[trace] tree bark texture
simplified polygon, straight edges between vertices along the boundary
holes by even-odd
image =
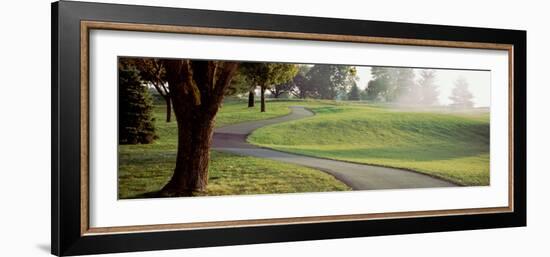
[[[225,90],[229,85],[238,64],[231,62],[172,60],[164,60],[172,104],[178,128],[178,143],[176,165],[171,179],[162,189],[160,193],[164,196],[189,196],[206,190],[208,179],[209,152],[212,139],[215,117],[222,102]]]

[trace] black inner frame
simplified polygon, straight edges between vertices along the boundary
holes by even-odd
[[[51,170],[52,174],[51,243],[52,255],[74,255],[215,246],[354,237],[463,230],[526,226],[526,31],[402,23],[246,13],[172,8],[62,1],[52,4],[52,79],[52,157]],[[80,230],[80,25],[81,20],[152,24],[259,30],[346,35],[491,43],[513,44],[513,106],[513,160],[514,212],[501,213],[354,221],[207,229],[155,232],[128,233],[81,236]]]

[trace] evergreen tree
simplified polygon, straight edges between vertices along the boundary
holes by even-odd
[[[397,102],[409,104],[414,104],[420,101],[420,93],[414,80],[415,76],[414,70],[411,68],[395,68],[395,72],[396,76],[395,79],[395,83],[392,89],[388,95],[388,100],[393,102]]]
[[[360,90],[355,82],[354,81],[351,87],[350,92],[348,94],[348,100],[357,101],[361,100],[360,99]]]
[[[363,89],[365,90],[360,91],[360,100],[373,100],[369,98],[368,92],[368,88]]]
[[[148,91],[146,86],[142,85],[138,70],[133,66],[119,65],[119,144],[148,144],[153,142],[157,137],[155,133],[154,120],[152,113],[152,99]]]
[[[424,105],[433,105],[438,103],[438,99],[439,93],[435,84],[436,70],[420,70],[420,78],[418,82],[419,90],[420,90],[421,98],[420,103]]]
[[[450,97],[449,97],[453,102],[450,106],[461,108],[469,108],[473,107],[473,100],[472,102],[473,97],[472,93],[469,91],[468,87],[468,83],[466,79],[462,77],[461,77],[456,80],[454,90],[453,88],[452,93]]]
[[[394,92],[396,88],[397,68],[377,67],[376,66],[371,68],[372,79],[368,82],[366,90],[367,99],[370,100],[383,101],[390,102],[394,100],[395,93]]]

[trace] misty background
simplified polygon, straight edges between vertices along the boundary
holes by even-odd
[[[490,107],[490,97],[491,75],[489,71],[460,70],[440,69],[429,69],[431,70],[435,71],[435,79],[434,84],[437,88],[439,93],[437,97],[439,105],[449,105],[453,102],[450,98],[452,91],[455,86],[455,82],[460,78],[464,78],[468,83],[468,88],[473,96],[472,101],[475,107]],[[368,82],[372,80],[371,67],[365,66],[356,66],[358,80],[357,85],[361,90],[365,90],[367,88]],[[415,79],[416,80],[420,79],[420,72],[427,69],[414,69]]]

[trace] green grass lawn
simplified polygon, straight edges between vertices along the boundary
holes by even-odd
[[[313,192],[337,191],[350,190],[350,188],[333,177],[323,172],[309,168],[258,158],[241,156],[220,152],[212,151],[209,172],[209,183],[205,195],[213,196],[218,195],[234,195],[280,193]],[[119,198],[136,198],[145,197],[144,193],[155,192],[168,182],[173,170],[176,153],[172,152],[158,152],[152,155],[147,153],[126,152],[120,156],[124,161],[119,167]]]
[[[255,131],[248,139],[251,143],[288,152],[339,160],[409,169],[443,178],[462,185],[489,185],[489,112],[460,113],[456,112],[436,112],[428,110],[396,110],[385,107],[354,104],[336,106],[310,105],[308,108],[315,112],[316,116],[296,121],[268,126]]]
[[[348,186],[331,176],[321,171],[305,167],[252,157],[246,157],[212,151],[209,172],[209,182],[206,195],[231,195],[277,193],[314,192],[351,190]],[[169,180],[175,165],[177,142],[177,124],[175,120],[169,123],[165,123],[165,107],[161,105],[154,107],[155,124],[159,138],[153,144],[141,145],[119,145],[118,195],[119,199],[145,197],[147,193],[158,191]],[[224,103],[217,116],[216,127],[253,120],[266,119],[284,115],[290,113],[289,106],[297,103],[293,101],[276,101],[267,103],[267,113],[260,113],[258,102],[254,108],[248,108],[246,102],[238,101],[232,101]],[[306,105],[313,106],[318,106],[320,102],[307,102]]]
[[[392,109],[387,106],[327,101],[268,101],[266,113],[260,113],[258,102],[254,108],[248,108],[244,101],[226,101],[217,116],[216,127],[248,121],[272,118],[288,114],[288,106],[296,105],[305,106],[317,114],[313,117],[262,128],[254,132],[248,139],[252,143],[288,152],[333,159],[409,169],[440,177],[464,185],[489,185],[489,112],[477,112],[465,113],[428,110],[414,110]],[[246,157],[212,151],[207,195],[225,195],[332,191],[352,190],[333,177],[321,171],[305,167],[252,157]],[[149,145],[120,145],[119,150],[119,199],[144,197],[146,193],[158,191],[169,179],[174,168],[177,144],[177,122],[166,123],[164,105],[154,107],[155,123],[159,139]]]

